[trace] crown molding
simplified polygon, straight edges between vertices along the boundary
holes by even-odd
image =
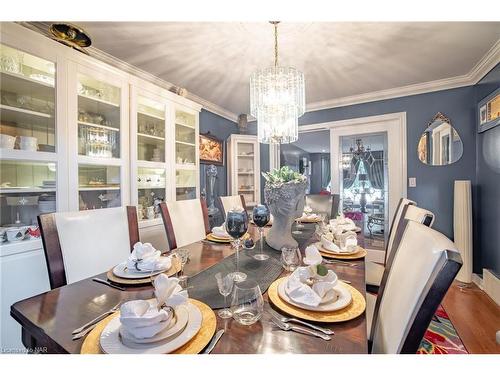
[[[307,104],[305,112],[309,112],[370,102],[402,97],[468,86],[474,85],[481,79],[500,62],[500,40],[498,40],[490,49],[476,64],[469,73],[459,76],[404,86],[345,97],[315,102]]]
[[[371,102],[408,96],[457,88],[474,85],[500,62],[500,38],[476,64],[469,73],[459,76],[398,87],[394,88],[338,98],[314,102],[306,105],[306,112],[310,112]],[[175,85],[114,57],[94,47],[88,47],[88,51],[91,56],[108,64],[167,90],[171,90]],[[205,109],[238,124],[238,115],[216,104],[198,96],[188,91],[187,98],[199,104]],[[50,23],[46,22],[17,22],[22,26],[42,34],[50,38],[48,30]],[[257,120],[248,114],[248,123]]]
[[[143,80],[170,91],[178,86],[143,70],[94,47],[91,46],[85,49],[91,57],[103,62],[118,69]],[[218,105],[196,95],[188,91],[186,98],[200,105],[200,106],[208,111],[218,115],[231,121],[237,123],[238,119],[238,115]],[[52,39],[48,31],[50,26],[50,22],[19,22],[18,24]]]

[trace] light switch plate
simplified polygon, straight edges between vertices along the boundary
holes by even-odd
[[[410,177],[409,180],[409,187],[416,187],[416,177]]]

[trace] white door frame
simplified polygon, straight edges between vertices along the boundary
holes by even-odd
[[[388,137],[388,162],[389,196],[389,223],[391,222],[399,199],[407,196],[407,148],[406,125],[406,112],[394,113],[343,120],[309,125],[304,125],[299,127],[299,133],[326,130],[330,130],[331,175],[332,176],[332,193],[340,194],[340,184],[338,178],[333,178],[335,176],[340,176],[340,162],[339,158],[340,142],[340,137],[346,135],[386,132]],[[373,260],[380,258],[374,254]]]

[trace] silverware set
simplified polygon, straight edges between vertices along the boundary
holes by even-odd
[[[225,330],[224,329],[220,329],[215,333],[210,342],[206,348],[203,352],[203,354],[210,354],[222,336],[225,332]]]
[[[93,319],[82,326],[76,329],[72,332],[72,338],[73,340],[77,340],[86,336],[89,332],[93,330],[98,323],[110,315],[119,310],[119,308],[121,304],[121,302],[114,306],[114,307]]]
[[[339,260],[327,259],[323,259],[323,262],[326,264],[335,264],[342,265],[350,267],[357,267],[357,264],[355,263]]]
[[[278,313],[270,308],[269,311],[272,316],[271,323],[272,323],[282,330],[287,331],[292,331],[308,335],[317,337],[327,341],[331,340],[331,336],[334,335],[334,331],[327,328],[324,328],[296,318],[286,317]],[[290,324],[290,322],[296,323],[298,324]]]
[[[121,291],[125,291],[126,289],[120,286],[114,284],[106,280],[105,280],[98,278],[93,278],[92,281],[103,284]]]

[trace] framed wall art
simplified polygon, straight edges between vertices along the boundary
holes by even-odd
[[[224,141],[212,135],[208,132],[209,133],[201,134],[199,136],[199,147],[200,163],[211,164],[222,166],[224,165]]]
[[[480,133],[492,128],[500,124],[500,88],[499,88],[479,102],[478,107],[478,132]]]

